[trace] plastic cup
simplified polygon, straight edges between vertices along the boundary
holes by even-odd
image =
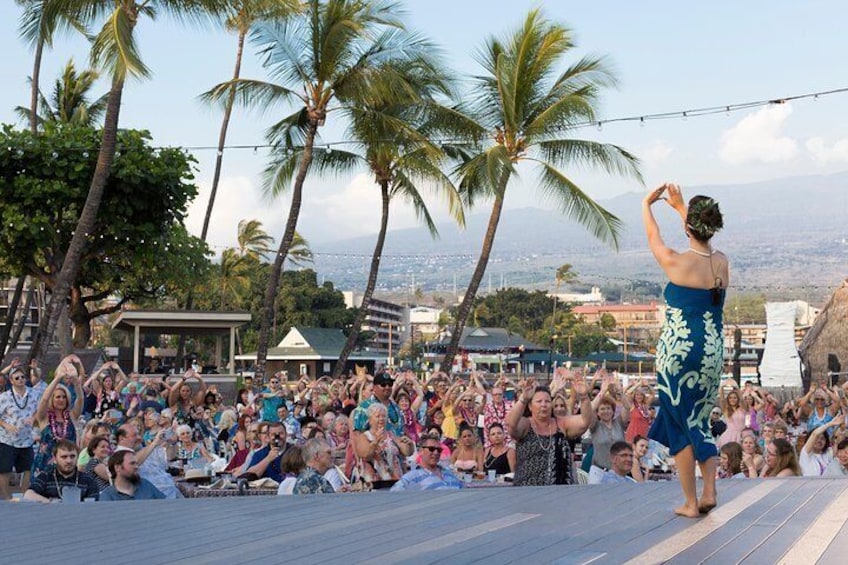
[[[488,482],[494,483],[495,482],[497,477],[496,470],[492,469],[490,469],[487,474]]]

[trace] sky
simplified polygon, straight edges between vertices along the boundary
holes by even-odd
[[[599,117],[606,119],[773,99],[848,86],[848,78],[842,77],[848,42],[844,29],[848,5],[835,1],[662,2],[657,0],[605,2],[498,0],[406,0],[406,23],[438,44],[447,63],[462,78],[479,71],[473,55],[487,37],[516,29],[531,8],[541,7],[546,16],[571,28],[578,44],[565,63],[585,54],[605,55],[619,80],[619,87],[603,94]],[[615,124],[579,131],[579,137],[620,145],[641,158],[645,187],[636,181],[582,170],[566,171],[591,196],[602,200],[627,191],[641,191],[669,180],[687,186],[746,183],[789,176],[833,173],[848,169],[848,139],[845,126],[848,93],[707,117]],[[139,49],[153,77],[127,83],[122,106],[120,126],[151,130],[156,146],[216,146],[222,113],[199,102],[198,95],[231,75],[237,38],[220,28],[186,28],[161,15],[155,22],[144,18],[137,27]],[[379,226],[379,194],[365,171],[345,178],[308,178],[298,230],[319,250],[331,253],[333,240],[376,233]],[[290,204],[285,196],[271,199],[264,195],[261,173],[267,156],[262,150],[227,150],[208,242],[217,252],[234,243],[239,219],[259,219],[271,235],[281,235]],[[4,84],[0,92],[0,123],[19,123],[13,107],[28,104],[32,53],[17,35],[19,8],[7,0],[0,3],[0,44]],[[227,144],[252,146],[264,144],[264,129],[289,108],[272,108],[263,113],[238,109],[232,119]],[[79,68],[87,62],[88,45],[80,36],[63,36],[44,57],[41,88],[47,92],[67,60],[73,58]],[[199,162],[196,176],[201,192],[191,207],[187,225],[196,235],[200,232],[213,172],[215,151],[193,151]],[[552,207],[534,188],[531,169],[507,193],[505,208]],[[267,79],[253,44],[247,44],[242,77]],[[413,210],[400,202],[392,211],[389,229],[415,226]],[[448,221],[446,205],[438,198],[426,199],[437,220]],[[343,140],[343,125],[328,123],[327,141]],[[470,213],[487,213],[485,202]],[[108,89],[104,81],[96,90],[99,95]]]

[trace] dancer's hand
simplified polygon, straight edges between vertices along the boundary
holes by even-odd
[[[682,214],[686,214],[686,205],[683,199],[682,192],[678,184],[666,184],[666,195],[665,199],[672,208]]]
[[[662,195],[666,190],[668,186],[667,184],[663,184],[663,185],[653,191],[648,193],[643,200],[649,207],[659,200],[664,199]]]

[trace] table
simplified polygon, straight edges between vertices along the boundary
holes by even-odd
[[[464,488],[470,488],[474,489],[481,488],[488,488],[509,487],[513,486],[513,482],[490,482],[484,479],[485,480],[473,480],[469,482],[464,483]]]
[[[175,483],[179,491],[187,498],[227,497],[240,496],[277,496],[277,488],[246,488],[242,491],[236,488],[230,489],[219,489],[201,488],[197,485],[183,480],[176,480]]]

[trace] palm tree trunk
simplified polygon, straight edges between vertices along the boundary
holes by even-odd
[[[447,373],[451,371],[452,364],[458,348],[460,338],[487,266],[493,245],[503,206],[503,196],[497,196],[494,201],[486,233],[484,237],[482,250],[475,269],[457,313],[456,320],[450,343],[441,364],[441,370]]]
[[[361,304],[333,372],[333,380],[339,378],[350,355],[356,344],[359,332],[367,314],[368,307],[375,288],[378,276],[380,263],[386,236],[389,213],[390,198],[387,181],[381,181],[382,209],[381,222],[377,240],[372,257],[370,271],[366,287],[364,291]]]
[[[30,314],[31,307],[36,293],[35,285],[33,284],[29,288],[22,312],[19,317],[13,333],[9,341],[9,350],[14,349],[17,345]]]
[[[229,122],[234,104],[236,92],[235,85],[230,90],[225,108],[224,115],[222,120],[218,143],[217,154],[211,190],[201,233],[201,239],[206,242],[212,212],[214,205],[221,173],[224,147],[225,146]],[[245,31],[240,31],[238,37],[238,42],[236,62],[232,81],[239,79],[242,60],[245,35]]]
[[[8,305],[7,313],[2,330],[2,334],[0,334],[0,360],[5,354],[13,328],[15,324],[15,317],[22,295],[25,282],[25,277],[21,276],[18,280],[11,300]]]
[[[39,38],[36,47],[34,59],[33,71],[31,81],[31,98],[30,109],[31,113],[30,120],[30,129],[33,134],[37,134],[37,129],[38,123],[37,118],[40,70],[44,44],[43,38]]]
[[[108,100],[104,123],[103,138],[88,195],[57,279],[44,317],[40,320],[38,348],[32,347],[29,358],[34,358],[43,363],[58,322],[62,307],[66,301],[71,287],[79,271],[81,258],[89,232],[93,230],[105,188],[109,178],[112,164],[116,150],[120,108],[124,82],[123,77],[115,77],[113,81]]]
[[[306,134],[304,148],[292,192],[292,198],[286,228],[274,260],[270,274],[261,313],[260,328],[258,339],[256,370],[260,378],[264,377],[270,331],[275,314],[274,306],[283,265],[289,250],[296,228],[302,201],[302,189],[313,155],[314,142],[318,127],[318,120],[310,117],[309,125]]]

